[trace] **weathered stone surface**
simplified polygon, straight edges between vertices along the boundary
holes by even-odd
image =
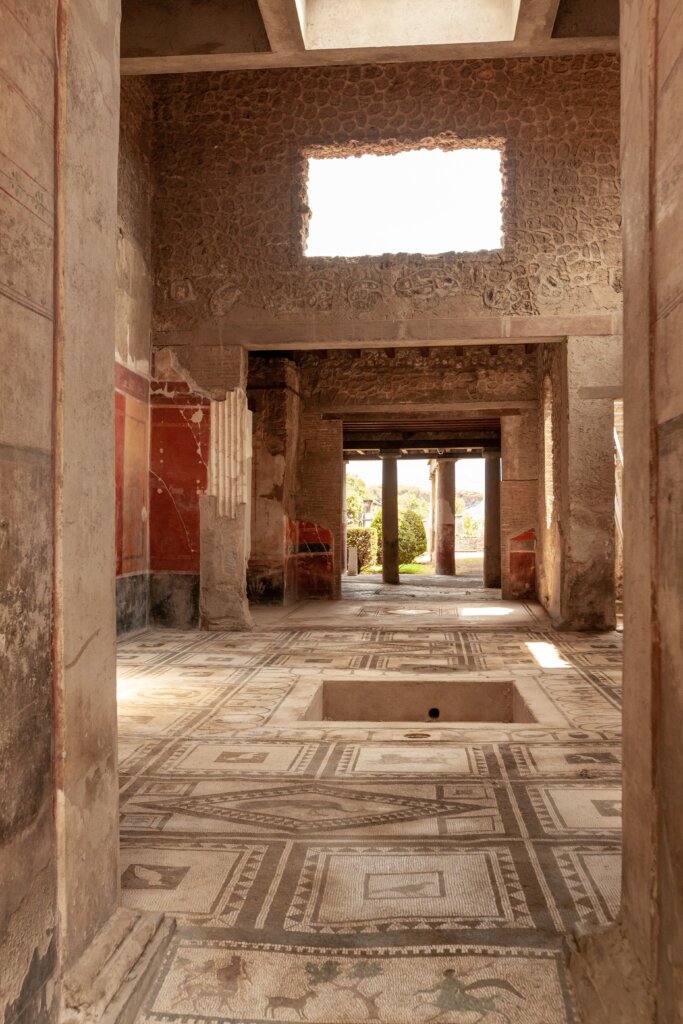
[[[610,339],[570,338],[560,346],[547,346],[539,361],[539,387],[541,394],[538,449],[542,452],[543,467],[539,501],[539,543],[540,565],[539,594],[558,626],[569,629],[611,629],[615,621],[615,537],[614,404],[609,388],[620,394],[622,382],[622,339],[615,337]]]
[[[289,320],[306,323],[352,319],[407,321],[426,312],[436,316],[606,312],[620,309],[621,286],[618,208],[618,61],[610,56],[572,58],[309,69],[166,77],[156,80],[158,185],[155,207],[155,329],[158,344],[165,335],[183,344],[198,340],[212,343],[239,335],[239,323]],[[305,162],[307,154],[353,153],[370,147],[385,153],[405,145],[464,145],[471,139],[476,146],[486,141],[503,146],[506,187],[504,250],[432,257],[402,255],[334,261],[304,258],[301,245],[306,226]],[[189,281],[193,301],[174,299],[173,281]]]
[[[58,357],[65,390],[54,411],[64,444],[57,454],[62,481],[57,499],[63,539],[57,564],[59,655],[63,662],[56,688],[62,709],[57,734],[57,824],[64,861],[61,918],[62,967],[71,965],[116,907],[118,890],[115,641],[115,503],[113,403],[116,265],[116,201],[119,93],[117,3],[93,4],[88,0],[71,0],[67,24],[68,73],[61,115],[67,128],[59,152],[65,216],[60,227],[63,263],[59,297]]]
[[[461,348],[407,349],[392,351],[369,349],[356,353],[347,350],[328,352],[323,359],[318,353],[298,353],[297,358],[300,369],[301,393],[308,406],[326,409],[372,408],[377,405],[436,405],[451,406],[455,401],[513,402],[536,399],[535,357],[519,346],[499,346],[492,352],[488,346],[470,346]]]
[[[141,77],[122,80],[118,170],[117,280],[116,307],[116,355],[118,360],[140,373],[150,376],[152,282],[151,253],[151,209],[153,182],[151,151],[153,139],[152,128],[152,91],[149,82]]]
[[[159,966],[175,928],[175,920],[161,913],[145,913],[120,907],[95,937],[84,954],[64,978],[62,988],[60,1024],[132,1024]]]
[[[31,29],[30,34],[12,14],[4,11],[0,50],[3,96],[0,126],[2,136],[0,222],[0,362],[3,368],[3,403],[0,415],[0,774],[0,976],[0,1019],[10,1024],[31,1020],[37,1024],[51,1024],[56,1018],[53,980],[59,969],[56,945],[57,854],[52,810],[54,789],[52,758],[53,705],[52,616],[54,535],[52,517],[54,494],[52,474],[53,244],[54,61],[53,4],[49,1],[23,14]]]
[[[251,621],[246,590],[246,568],[248,559],[246,518],[249,514],[248,506],[240,505],[234,518],[217,514],[217,498],[212,495],[205,495],[200,500],[200,524],[201,540],[200,563],[200,624],[202,628],[210,630],[224,629],[231,630],[251,628]]]

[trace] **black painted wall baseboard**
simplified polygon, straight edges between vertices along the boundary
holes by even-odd
[[[116,581],[116,626],[117,636],[147,628],[148,623],[149,597],[149,576],[147,572],[118,577]]]
[[[150,584],[149,619],[150,625],[183,629],[197,628],[199,621],[199,599],[200,579],[199,574],[185,573],[152,573],[149,578]]]

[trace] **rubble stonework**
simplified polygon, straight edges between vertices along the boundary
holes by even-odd
[[[156,79],[154,253],[156,286],[154,324],[158,336],[180,330],[198,338],[209,324],[272,321],[408,320],[417,317],[528,315],[619,311],[621,304],[618,158],[619,64],[613,55],[354,67],[293,69],[172,76]],[[429,256],[403,254],[349,259],[305,258],[302,244],[308,217],[305,177],[307,155],[355,153],[369,148],[387,153],[406,146],[465,145],[501,145],[505,180],[504,247],[501,251]]]

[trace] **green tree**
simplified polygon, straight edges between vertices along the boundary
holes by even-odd
[[[398,522],[399,536],[399,558],[400,564],[408,564],[427,550],[427,540],[423,520],[416,508],[410,506],[399,512]],[[382,556],[382,513],[380,508],[375,516],[370,527],[377,532],[378,540],[378,556],[381,563]]]
[[[407,564],[412,562],[427,550],[427,539],[423,521],[417,510],[413,507],[407,507],[399,517],[399,560],[401,564]]]
[[[368,566],[375,565],[378,559],[377,536],[375,530],[371,528],[349,526],[347,529],[347,545],[356,547],[358,555],[358,567],[359,571]]]
[[[377,542],[378,558],[381,564],[382,556],[382,511],[380,507],[375,514],[371,523],[371,529],[375,530],[377,535]]]

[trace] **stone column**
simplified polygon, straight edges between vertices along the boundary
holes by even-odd
[[[452,576],[456,575],[455,562],[455,459],[439,459],[437,464],[436,481],[437,500],[436,505],[436,538],[435,571],[436,575],[448,575]]]
[[[603,389],[621,385],[622,365],[622,338],[614,337],[568,337],[564,345],[565,358],[562,424],[565,435],[563,442],[562,488],[559,495],[562,542],[560,616],[555,625],[568,630],[607,630],[615,627],[615,480],[614,473],[613,398]]]
[[[485,507],[483,575],[485,587],[496,588],[501,587],[501,526],[500,481],[501,475],[500,452],[490,452],[485,454]]]
[[[383,582],[391,584],[399,584],[398,516],[397,471],[397,455],[392,453],[379,455],[382,460],[382,572]]]
[[[347,496],[346,476],[348,467],[348,460],[344,460],[343,466],[342,485],[341,525],[341,572],[344,576],[347,571]]]
[[[228,391],[223,401],[211,401],[211,439],[208,493],[200,499],[200,625],[208,630],[229,630],[250,628],[252,624],[247,598],[246,583],[247,564],[250,548],[251,419],[244,388]]]
[[[435,544],[436,529],[436,461],[432,459],[429,463],[430,483],[430,517],[428,542],[429,546],[429,558],[431,563],[434,564],[435,560],[436,542]]]

